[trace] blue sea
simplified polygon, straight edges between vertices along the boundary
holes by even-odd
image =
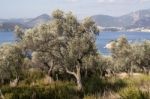
[[[0,32],[0,44],[5,43],[9,43],[15,41],[15,34],[12,32]]]
[[[102,32],[98,35],[100,36],[97,36],[97,40],[96,41],[97,47],[100,53],[105,54],[105,55],[109,54],[109,51],[105,48],[104,48],[106,44],[110,42],[112,40],[114,40],[123,35],[126,36],[129,42],[134,42],[138,41],[139,43],[139,41],[150,40],[150,33],[144,32]],[[0,32],[0,44],[5,43],[9,43],[15,41],[15,36],[13,32]]]

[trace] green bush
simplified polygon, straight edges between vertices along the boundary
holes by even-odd
[[[143,92],[137,88],[133,86],[132,87],[130,86],[126,88],[121,90],[119,93],[121,97],[121,99],[150,99],[150,97],[148,93],[147,92]]]
[[[44,78],[45,74],[41,69],[35,68],[31,68],[31,69],[24,71],[24,75],[23,79],[24,77],[24,82],[27,84],[29,84],[33,82],[35,82],[43,78]]]
[[[103,79],[101,79],[98,77],[92,77],[90,78],[89,78],[85,80],[84,79],[84,84],[85,94],[89,94],[102,93],[104,92],[107,82]]]
[[[114,92],[118,92],[119,90],[120,89],[126,87],[127,85],[126,81],[125,81],[121,79],[111,78],[105,79],[107,78],[103,79],[105,78],[101,78],[94,76],[86,80],[84,80],[85,90],[85,94],[93,94],[98,93],[102,95],[103,93],[109,91],[107,92],[111,91]]]
[[[81,95],[77,92],[72,84],[68,83],[65,84],[65,81],[64,84],[58,83],[47,86],[40,85],[38,86],[31,86],[33,87],[27,86],[19,86],[15,88],[11,88],[7,86],[4,86],[1,88],[2,92],[4,95],[6,99],[72,99],[70,98],[75,99],[79,99],[79,95]]]

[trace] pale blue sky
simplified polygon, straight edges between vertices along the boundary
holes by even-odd
[[[0,18],[30,18],[35,17],[39,15],[44,13],[51,14],[52,11],[56,9],[61,9],[67,11],[72,11],[79,17],[89,16],[97,14],[103,14],[107,15],[118,16],[134,11],[141,9],[146,9],[150,8],[150,0],[0,0]]]

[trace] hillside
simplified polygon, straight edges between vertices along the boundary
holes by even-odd
[[[102,15],[98,15],[92,16],[93,20],[100,26],[105,27],[122,27],[126,28],[130,27],[137,28],[143,27],[150,28],[150,23],[149,25],[150,17],[150,9],[145,9],[147,10],[142,10],[134,12],[121,16],[117,17]]]
[[[5,23],[1,23],[0,26],[0,31],[13,31],[16,25],[17,26],[24,28],[29,28],[29,27],[23,24],[14,22],[3,22]]]
[[[22,18],[18,19],[0,19],[0,31],[13,31],[15,26],[17,25],[23,28],[30,28],[35,26],[41,24],[48,22],[51,18],[50,16],[46,14],[43,14],[39,16],[34,18],[20,19]]]
[[[25,23],[24,24],[30,27],[31,27],[41,24],[48,22],[51,18],[50,16],[46,14],[43,14],[39,16],[35,18],[34,18],[31,20]]]
[[[108,30],[112,31],[110,30],[116,31],[120,30],[120,28],[125,30],[130,29],[139,28],[143,28],[150,29],[150,9],[145,9],[147,10],[141,10],[124,15],[117,17],[115,17],[107,15],[96,15],[92,16],[93,20],[97,23],[96,24],[102,27],[106,27],[105,28],[104,30]],[[41,24],[45,23],[52,19],[49,15],[45,14],[43,14],[34,18],[20,19],[22,18],[18,19],[0,19],[0,31],[5,31],[12,30],[10,31],[14,30],[15,25],[18,25],[22,27],[23,28],[30,28],[38,25]]]

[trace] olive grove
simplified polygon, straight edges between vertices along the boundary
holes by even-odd
[[[16,44],[4,44],[0,46],[0,56],[1,54],[0,61],[0,76],[1,80],[8,79],[14,80],[12,79],[17,78],[19,77],[21,73],[22,67],[21,68],[23,61],[23,57],[25,56],[23,56],[21,48]]]
[[[53,12],[53,19],[48,23],[25,31],[21,41],[23,47],[25,51],[30,51],[32,56],[32,61],[35,63],[41,64],[42,68],[46,71],[47,71],[47,75],[51,76],[52,71],[55,69],[63,70],[67,73],[75,77],[76,79],[77,85],[79,90],[82,90],[83,88],[82,84],[81,69],[84,68],[86,61],[83,60],[86,58],[92,56],[97,55],[97,51],[95,43],[96,36],[99,32],[99,31],[95,23],[90,19],[92,18],[85,18],[81,23],[71,12],[67,13],[62,12],[64,11],[58,10],[57,10]]]

